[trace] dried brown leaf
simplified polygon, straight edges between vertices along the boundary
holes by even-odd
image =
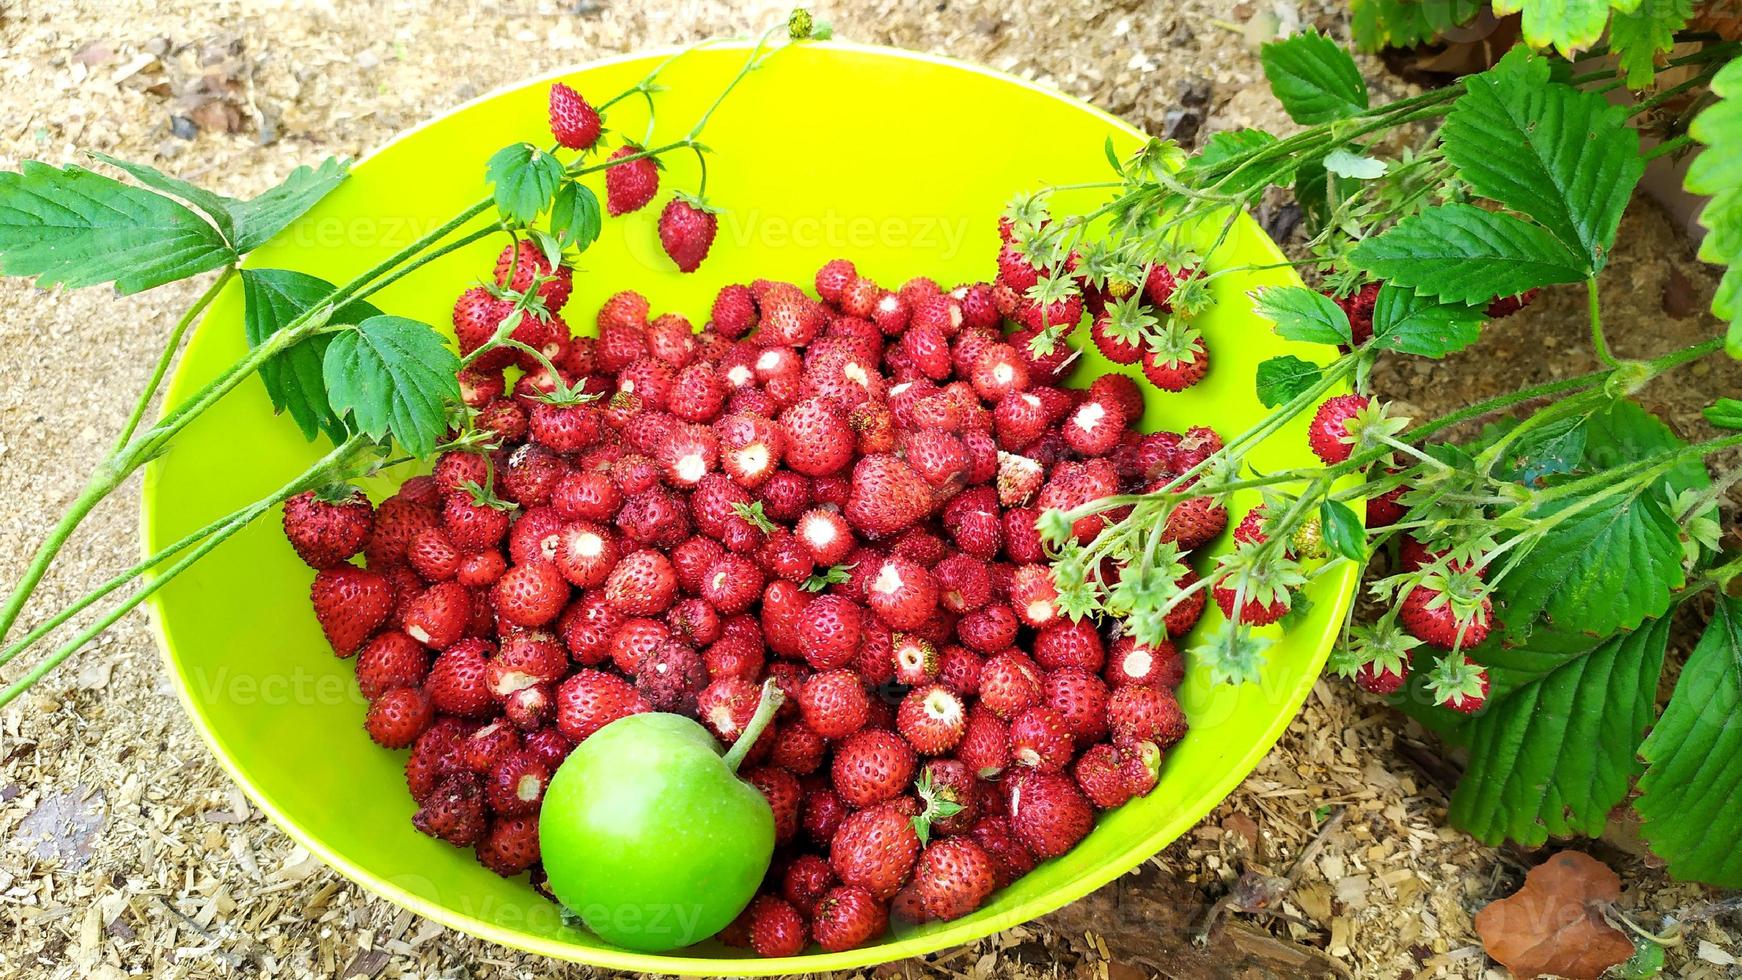
[[[67,790],[48,793],[20,823],[16,831],[17,837],[38,861],[58,861],[62,868],[72,871],[82,868],[92,857],[98,836],[106,821],[104,793],[81,784]]]
[[[1579,851],[1562,851],[1531,870],[1519,891],[1480,910],[1474,924],[1488,954],[1521,978],[1551,974],[1575,980],[1595,980],[1610,967],[1629,958],[1635,950],[1626,935],[1606,924],[1601,914],[1602,907],[1620,897],[1620,878],[1601,862]]]

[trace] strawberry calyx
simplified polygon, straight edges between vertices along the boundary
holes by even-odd
[[[1429,610],[1448,606],[1462,629],[1472,625],[1485,626],[1488,622],[1490,586],[1482,580],[1480,570],[1458,566],[1449,559],[1441,558],[1447,565],[1443,568],[1437,563],[1422,577],[1421,587],[1434,594],[1425,604]]]
[[[1294,589],[1306,583],[1307,579],[1299,562],[1280,553],[1270,553],[1262,541],[1236,542],[1235,551],[1222,555],[1218,560],[1217,588],[1231,591],[1241,598],[1240,605],[1255,602],[1267,607],[1278,603],[1285,609],[1291,606]]]
[[[778,528],[765,514],[762,500],[748,503],[736,502],[731,505],[734,512],[743,519],[765,534],[773,533]]]
[[[1463,713],[1474,713],[1486,700],[1490,683],[1486,669],[1462,653],[1457,653],[1444,656],[1427,675],[1426,682],[1429,691],[1442,706]]]
[[[1141,293],[1134,292],[1108,305],[1104,330],[1110,336],[1128,345],[1142,347],[1150,347],[1156,341],[1156,328],[1161,323],[1144,302]]]
[[[1276,642],[1230,620],[1208,633],[1200,643],[1192,647],[1190,654],[1193,662],[1205,664],[1209,669],[1211,683],[1236,685],[1259,682],[1266,659],[1266,650]]]
[[[349,483],[337,482],[318,487],[313,490],[314,498],[318,501],[329,504],[341,504],[351,502],[354,498],[359,489]]]
[[[1202,336],[1200,331],[1190,326],[1180,316],[1170,316],[1160,332],[1150,335],[1149,350],[1157,362],[1171,368],[1196,363],[1203,352]]]
[[[921,844],[928,843],[933,822],[946,819],[961,812],[961,805],[943,795],[943,788],[933,781],[929,770],[923,770],[915,783],[915,791],[922,803],[922,811],[909,820]]]
[[[1347,679],[1354,679],[1364,667],[1377,674],[1384,673],[1402,675],[1407,671],[1413,649],[1422,645],[1422,641],[1412,636],[1393,620],[1384,620],[1372,625],[1357,625],[1352,627],[1349,642],[1333,651],[1329,666],[1337,675]]]
[[[456,490],[465,493],[475,506],[481,506],[502,511],[511,511],[517,509],[518,505],[500,498],[492,491],[474,481],[464,481],[457,486]]]
[[[857,567],[857,563],[833,565],[821,573],[811,575],[800,585],[801,589],[810,592],[821,592],[831,584],[844,584],[851,581],[851,571]]]

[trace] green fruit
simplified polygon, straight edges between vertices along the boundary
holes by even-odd
[[[756,714],[730,752],[726,752],[703,726],[690,718],[668,713],[642,713],[611,722],[576,747],[555,773],[546,792],[540,816],[540,851],[551,891],[596,934],[615,945],[657,953],[704,940],[731,922],[753,898],[769,867],[775,836],[772,809],[759,791],[736,775],[738,764],[771,719],[782,698],[772,681],[765,686]]]

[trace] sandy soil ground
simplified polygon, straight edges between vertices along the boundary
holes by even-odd
[[[453,933],[362,892],[319,864],[252,809],[210,758],[168,691],[142,617],[129,618],[0,718],[0,973],[16,977],[225,976],[505,977],[594,975]],[[300,162],[367,151],[400,129],[502,84],[572,62],[769,22],[779,4],[719,2],[521,2],[124,4],[69,0],[0,8],[0,166],[30,157],[62,162],[89,148],[145,160],[229,193],[257,191]],[[1198,829],[1102,895],[1169,896],[1174,920],[1107,937],[1086,906],[930,959],[880,967],[876,975],[1136,977],[1191,974],[1178,932],[1247,870],[1283,872],[1314,833],[1315,811],[1342,805],[1348,816],[1302,873],[1279,918],[1240,919],[1236,946],[1299,951],[1298,969],[1269,971],[1383,977],[1492,975],[1471,928],[1472,912],[1516,885],[1529,856],[1486,849],[1443,825],[1445,794],[1431,741],[1390,711],[1334,683],[1321,683],[1273,755]],[[882,0],[825,10],[843,36],[956,55],[1039,79],[1169,136],[1280,120],[1263,89],[1253,40],[1268,26],[1312,23],[1345,35],[1340,5],[1214,0],[1160,4],[1033,0],[981,3]],[[195,291],[173,286],[122,302],[99,290],[53,295],[9,279],[0,283],[0,458],[7,502],[0,510],[0,582],[15,579],[48,514],[65,506],[124,418],[167,328]],[[1715,284],[1674,223],[1649,206],[1630,213],[1603,297],[1620,348],[1645,354],[1708,335],[1717,328],[1701,311]],[[1382,390],[1427,412],[1538,380],[1592,369],[1583,336],[1581,295],[1552,293],[1477,349],[1443,364],[1416,363],[1381,375]],[[135,487],[103,506],[40,595],[50,608],[119,569],[134,553]],[[1623,904],[1645,921],[1709,899],[1700,889],[1666,883],[1622,826],[1592,848],[1628,881]],[[1737,372],[1697,368],[1645,396],[1684,428],[1714,391],[1739,389]],[[1731,976],[1742,949],[1718,922],[1705,922],[1671,958],[1683,977]],[[43,823],[72,829],[64,855],[44,860],[33,841]],[[1368,61],[1380,89],[1403,88]]]

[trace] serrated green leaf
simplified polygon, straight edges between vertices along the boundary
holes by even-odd
[[[164,196],[73,165],[64,169],[26,160],[19,172],[0,172],[0,274],[35,277],[39,288],[60,285],[75,288],[113,281],[119,293],[134,293],[226,265],[238,259],[217,228],[181,204]]]
[[[1348,505],[1333,499],[1327,498],[1321,502],[1320,517],[1323,539],[1332,552],[1363,565],[1367,560],[1366,537],[1364,522]]]
[[[1661,615],[1669,608],[1672,592],[1685,584],[1679,526],[1667,512],[1656,487],[1646,486],[1590,506],[1554,525],[1499,587],[1505,607],[1501,615],[1507,644],[1522,644],[1539,625],[1604,638],[1622,629],[1636,629],[1643,620]],[[1572,505],[1564,499],[1534,513],[1537,518],[1547,517]]]
[[[1326,154],[1323,163],[1326,170],[1339,176],[1351,179],[1364,180],[1372,180],[1383,176],[1388,168],[1384,161],[1368,156],[1352,152],[1344,148],[1338,148]]]
[[[1734,845],[1742,836],[1742,767],[1742,641],[1742,599],[1721,595],[1705,632],[1685,663],[1666,707],[1639,751],[1647,766],[1637,785],[1641,795],[1633,803],[1643,822],[1642,835],[1676,878],[1699,881],[1725,888],[1742,887],[1742,850]]]
[[[1699,222],[1708,230],[1698,250],[1701,260],[1726,267],[1712,302],[1712,312],[1728,323],[1726,349],[1731,357],[1742,359],[1742,102],[1735,97],[1742,92],[1742,59],[1730,62],[1714,77],[1710,89],[1722,99],[1696,117],[1690,127],[1690,134],[1705,147],[1690,165],[1684,184],[1688,192],[1712,198],[1700,213]]]
[[[1277,335],[1287,339],[1314,343],[1352,345],[1352,330],[1346,313],[1329,297],[1304,286],[1268,287],[1257,293],[1253,312],[1274,322]]]
[[[333,334],[314,334],[262,364],[259,373],[276,411],[288,413],[308,440],[323,432],[336,443],[344,440],[350,433],[328,403],[323,375],[323,357]],[[319,306],[337,290],[333,284],[305,273],[276,269],[242,269],[241,274],[244,299],[244,329],[250,347],[256,347],[295,318]],[[382,312],[363,300],[352,300],[328,315],[329,324],[357,324]]]
[[[1302,125],[1316,125],[1352,115],[1369,108],[1369,95],[1365,81],[1350,54],[1324,35],[1309,30],[1281,41],[1264,45],[1260,53],[1263,69],[1275,96],[1292,119]]]
[[[419,457],[429,455],[446,429],[446,406],[460,397],[455,373],[460,362],[430,325],[398,316],[378,315],[361,321],[356,328],[335,334],[323,357],[323,375],[332,409],[341,417],[350,416],[358,430],[379,440],[390,433],[404,449]]]
[[[246,253],[264,244],[303,214],[346,178],[349,161],[329,156],[316,168],[302,166],[295,169],[279,185],[252,199],[241,200],[214,193],[145,165],[123,160],[101,153],[92,153],[93,157],[127,172],[140,182],[193,204],[214,223],[237,253]]]
[[[1285,185],[1291,180],[1295,169],[1294,161],[1287,158],[1249,165],[1235,173],[1229,163],[1232,159],[1277,142],[1275,135],[1255,128],[1216,132],[1208,137],[1199,152],[1186,160],[1181,176],[1198,176],[1203,183],[1213,183],[1228,175],[1227,182],[1218,187],[1222,193],[1237,194],[1270,184]]]
[[[1274,408],[1288,401],[1317,384],[1322,376],[1320,366],[1291,355],[1284,355],[1270,358],[1260,363],[1256,370],[1256,394],[1265,408]]]
[[[1439,358],[1475,343],[1485,316],[1482,308],[1440,298],[1423,296],[1410,289],[1386,282],[1377,293],[1373,315],[1373,341],[1377,348],[1433,358]]]
[[[1494,0],[1493,9],[1497,15],[1522,14],[1522,33],[1529,46],[1536,48],[1553,47],[1566,56],[1589,47],[1599,39],[1609,19],[1611,6],[1631,8],[1632,0],[1572,0]]]
[[[1570,473],[1578,468],[1583,459],[1586,442],[1586,416],[1575,416],[1549,423],[1526,433],[1507,447],[1504,453],[1496,462],[1494,472],[1495,477],[1529,486],[1537,486],[1550,476]]]
[[[1742,429],[1742,401],[1729,398],[1722,398],[1704,410],[1704,417],[1713,425],[1727,429]]]
[[[1602,96],[1553,82],[1547,59],[1516,47],[1491,70],[1464,78],[1466,93],[1457,100],[1442,130],[1444,153],[1476,192],[1534,219],[1578,255],[1592,274],[1605,265],[1620,219],[1643,170],[1637,133],[1627,126],[1625,110],[1609,104]]]
[[[523,225],[529,224],[543,211],[550,207],[558,189],[563,184],[565,173],[563,166],[554,156],[525,142],[505,147],[492,156],[486,165],[486,180],[491,183],[494,200],[502,215]]]
[[[1485,0],[1352,0],[1351,32],[1360,50],[1371,52],[1387,46],[1411,47],[1433,40],[1451,28],[1466,24],[1487,7]]]
[[[1497,296],[1512,296],[1543,285],[1578,282],[1589,276],[1587,264],[1543,228],[1510,214],[1493,212],[1466,204],[1454,203],[1430,208],[1402,220],[1382,234],[1364,240],[1351,252],[1350,263],[1376,277],[1415,289],[1419,293],[1470,304],[1485,303]]]
[[[565,248],[571,247],[584,252],[599,236],[602,224],[599,202],[592,189],[576,182],[570,181],[564,183],[555,196],[550,213],[550,227],[558,242]]]
[[[1628,85],[1636,90],[1649,87],[1655,79],[1657,55],[1670,49],[1675,44],[1674,35],[1686,26],[1692,16],[1693,0],[1641,0],[1632,12],[1616,12],[1610,25],[1610,49],[1617,54],[1620,69]]]
[[[1485,843],[1496,845],[1509,838],[1530,847],[1540,845],[1550,837],[1578,833],[1596,837],[1603,831],[1609,811],[1626,795],[1630,778],[1639,770],[1634,753],[1652,717],[1657,680],[1662,668],[1669,631],[1668,619],[1657,619],[1628,634],[1616,636],[1534,680],[1490,701],[1467,729],[1469,762],[1452,799],[1448,819]]]

